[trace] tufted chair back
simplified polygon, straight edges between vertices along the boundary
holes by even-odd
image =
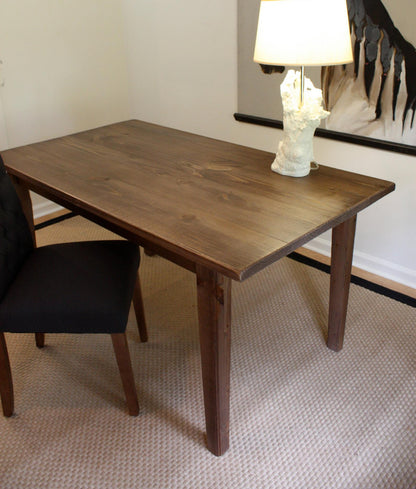
[[[31,233],[27,221],[25,217],[18,197],[12,182],[5,169],[3,161],[0,155],[0,300],[2,299],[9,286],[15,277],[29,253],[33,250],[33,243]]]

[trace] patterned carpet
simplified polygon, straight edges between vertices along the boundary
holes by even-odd
[[[342,489],[416,489],[416,309],[355,285],[351,286],[350,303],[344,349],[336,354],[325,347],[329,275],[286,258],[241,284],[233,282],[232,368],[231,377],[231,447],[224,457],[218,458],[206,451],[197,326],[195,276],[158,257],[144,256],[140,270],[149,332],[149,343],[140,344],[133,313],[127,329],[141,408],[138,418],[128,417],[110,339],[105,336],[47,335],[45,348],[38,351],[30,335],[7,335],[15,389],[16,416],[0,419],[0,489],[127,489],[140,488],[263,489],[269,488]],[[38,245],[74,239],[104,239],[113,235],[78,217],[38,231]]]

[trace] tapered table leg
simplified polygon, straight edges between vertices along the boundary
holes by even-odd
[[[12,378],[9,359],[4,333],[0,331],[0,390],[1,400],[3,411],[3,415],[7,417],[12,416],[14,409],[14,398]]]
[[[31,198],[29,190],[21,180],[11,175],[11,179],[15,188],[17,194],[20,200],[21,205],[30,229],[32,234],[32,237],[35,247],[36,245],[35,228],[34,223],[33,210]]]
[[[36,238],[34,221],[33,210],[32,202],[29,190],[25,184],[19,179],[17,177],[11,176],[12,181],[21,204],[23,212],[26,218],[29,228],[31,232],[34,245],[36,248]],[[41,349],[44,345],[45,339],[45,335],[42,333],[36,333],[35,336],[36,346]]]
[[[45,343],[45,334],[43,333],[35,333],[35,337],[36,345],[38,348],[43,348]]]
[[[229,446],[229,420],[230,398],[230,343],[231,305],[231,279],[197,265],[197,285],[199,329],[203,385],[207,439],[208,449],[214,454],[219,456],[225,453]]]
[[[145,315],[140,279],[139,273],[138,272],[134,290],[133,297],[133,302],[139,334],[141,342],[147,342],[148,338]]]
[[[345,329],[351,273],[352,261],[356,222],[356,215],[354,217],[333,228],[332,235],[331,266],[330,292],[329,309],[327,347],[335,351],[339,351],[342,349]]]

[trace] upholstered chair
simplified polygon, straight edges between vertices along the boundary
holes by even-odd
[[[110,334],[130,415],[138,415],[139,409],[135,385],[125,331],[131,302],[134,294],[134,304],[142,341],[147,340],[140,287],[137,273],[140,260],[139,247],[130,242],[122,240],[76,242],[35,247],[32,234],[14,187],[0,157],[0,391],[4,416],[12,416],[14,409],[13,386],[9,360],[4,333],[35,333],[37,346],[43,348],[45,333]]]

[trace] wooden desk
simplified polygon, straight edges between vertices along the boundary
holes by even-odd
[[[208,449],[217,455],[223,454],[229,447],[230,328],[231,320],[231,280],[242,281],[324,232],[332,228],[332,259],[328,329],[328,347],[334,350],[342,349],[351,270],[356,214],[393,190],[393,183],[322,166],[307,177],[294,178],[278,175],[270,170],[273,154],[137,121],[128,121],[53,140],[5,151],[3,156],[7,169],[14,179],[28,214],[30,204],[29,189],[54,201],[196,273],[200,340]]]

